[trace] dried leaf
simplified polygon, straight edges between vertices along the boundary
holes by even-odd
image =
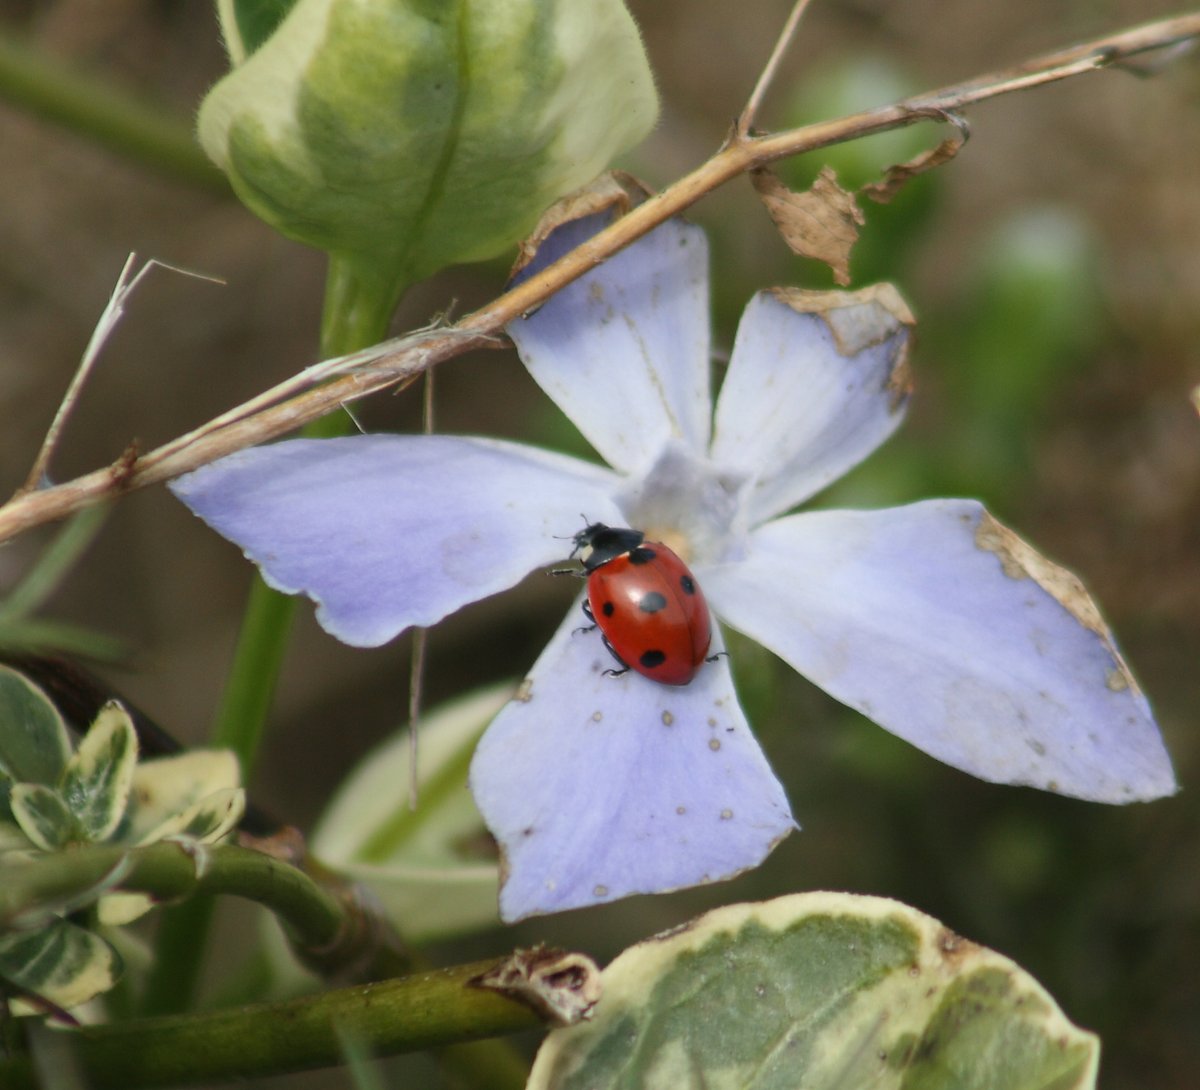
[[[888,167],[882,180],[864,186],[859,190],[859,194],[882,204],[889,203],[912,178],[944,164],[955,158],[970,136],[969,126],[964,119],[954,114],[946,112],[938,115],[943,120],[955,127],[956,133],[944,140],[935,147],[905,162]]]
[[[604,173],[590,183],[562,197],[543,213],[531,234],[520,244],[517,257],[510,274],[511,280],[532,261],[542,244],[550,234],[564,223],[610,210],[619,218],[647,198],[653,192],[645,183],[628,173],[614,170]]]
[[[764,169],[751,172],[751,179],[767,210],[790,249],[798,255],[817,259],[829,265],[838,284],[844,286],[850,284],[849,263],[850,252],[858,237],[858,229],[865,221],[853,195],[837,182],[835,171],[824,166],[809,190],[799,193],[790,190],[773,172]]]

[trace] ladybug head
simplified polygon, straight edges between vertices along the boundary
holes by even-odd
[[[574,546],[571,556],[582,553],[581,561],[585,570],[590,572],[608,562],[637,548],[645,540],[642,532],[626,528],[613,528],[601,523],[592,523],[574,535]]]

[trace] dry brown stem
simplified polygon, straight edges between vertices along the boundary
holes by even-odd
[[[506,323],[529,311],[616,252],[731,179],[783,158],[929,119],[940,120],[980,101],[1103,68],[1117,62],[1200,38],[1200,11],[1135,27],[897,103],[779,133],[756,137],[735,128],[724,146],[706,162],[642,204],[560,260],[454,324],[402,337],[349,357],[320,364],[193,431],[151,451],[128,453],[113,465],[58,485],[19,494],[0,509],[0,541],[132,490],[173,478],[231,453],[283,435],[351,401],[386,388],[407,383],[429,367],[476,347],[497,347]]]

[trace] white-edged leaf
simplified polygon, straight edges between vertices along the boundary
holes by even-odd
[[[137,735],[128,714],[117,702],[109,702],[101,711],[67,764],[62,776],[60,788],[64,800],[87,838],[94,842],[104,841],[112,835],[122,820],[128,801],[138,754]]]
[[[342,873],[368,886],[412,941],[451,934],[495,923],[498,878],[496,862],[472,849],[487,843],[483,823],[465,784],[471,755],[483,729],[512,693],[511,684],[478,691],[432,712],[419,723],[418,808],[409,810],[409,739],[407,730],[400,731],[365,756],[339,788],[309,841],[314,854]]]
[[[154,908],[157,902],[148,894],[133,892],[119,892],[102,896],[97,905],[97,921],[105,927],[120,927],[135,921]]]
[[[138,844],[148,844],[171,837],[207,843],[215,842],[232,830],[240,821],[245,809],[245,791],[239,787],[226,787],[213,792],[174,814],[139,839]]]
[[[1082,1090],[1094,1086],[1099,1054],[1098,1039],[1070,1023],[1038,983],[1010,960],[953,934],[937,921],[893,900],[846,894],[808,893],[717,909],[683,927],[625,950],[602,974],[602,996],[590,1022],[552,1032],[539,1051],[527,1090],[731,1088],[757,1090]]]
[[[0,772],[16,782],[38,783],[48,785],[56,784],[70,756],[70,740],[61,716],[42,690],[18,672],[6,666],[0,666]]]
[[[35,846],[45,851],[56,851],[79,838],[80,829],[65,801],[56,789],[37,783],[21,783],[13,786],[9,801],[13,817],[24,833]]]
[[[202,800],[222,791],[240,787],[240,771],[236,756],[227,749],[197,749],[169,757],[157,758],[140,762],[135,770],[127,823],[120,830],[120,840],[134,844],[147,843],[183,830],[175,826],[164,833],[158,830],[177,820],[178,815],[190,810]]]
[[[46,999],[58,1007],[69,1010],[113,988],[121,972],[120,959],[105,941],[93,933],[66,921],[57,920],[47,926],[31,932],[16,932],[0,937],[0,976],[24,992]],[[41,1013],[37,1004],[18,999],[11,1004],[15,1014]]]

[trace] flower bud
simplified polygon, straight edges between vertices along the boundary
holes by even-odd
[[[233,3],[219,5],[234,69],[210,91],[199,113],[199,137],[207,153],[225,171],[239,196],[253,211],[285,235],[338,255],[368,277],[405,286],[451,263],[491,258],[522,236],[551,201],[596,176],[613,156],[646,135],[658,109],[651,74],[635,25],[619,0],[299,0],[276,25],[254,32]]]

